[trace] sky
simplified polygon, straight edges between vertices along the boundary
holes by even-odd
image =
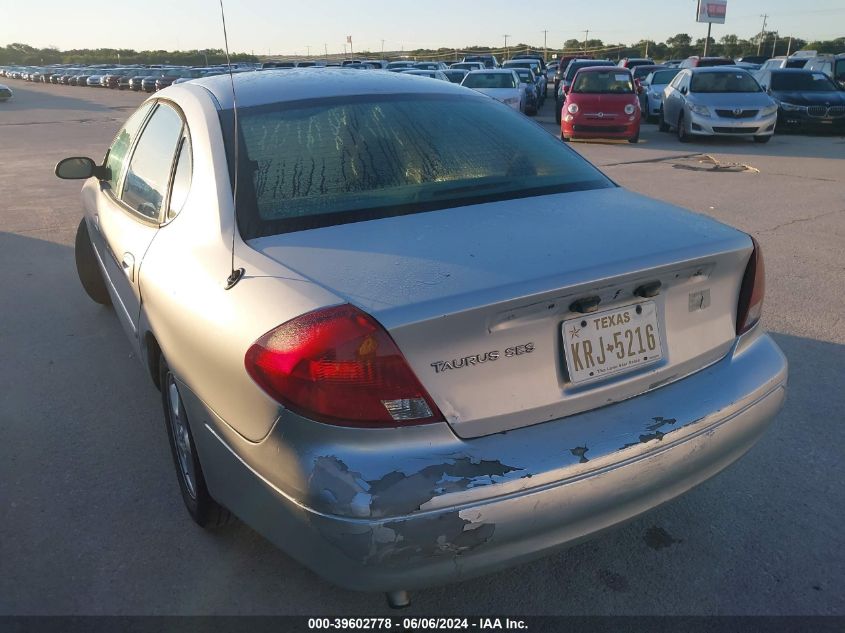
[[[317,56],[327,49],[330,54],[343,52],[347,34],[352,36],[354,50],[382,50],[403,50],[444,47],[457,48],[473,45],[501,47],[507,33],[509,44],[521,42],[543,46],[545,29],[548,45],[560,47],[566,39],[583,39],[587,28],[591,39],[630,44],[644,38],[660,41],[682,31],[696,38],[706,36],[707,25],[695,23],[696,0],[607,0],[591,3],[561,1],[520,4],[513,0],[449,1],[317,0],[311,2],[284,0],[224,0],[230,51],[260,54],[293,54]],[[87,0],[0,0],[0,45],[18,42],[38,47],[79,48],[112,48],[185,50],[223,47],[219,0],[152,0],[104,3]],[[760,32],[763,12],[769,15],[767,29],[812,40],[845,36],[845,2],[841,0],[728,0],[727,24],[712,26],[715,39],[727,33],[749,38]]]

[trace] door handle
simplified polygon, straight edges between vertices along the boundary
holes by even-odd
[[[125,252],[121,261],[121,265],[124,271],[127,275],[129,277],[130,281],[134,283],[134,266],[135,262],[133,254],[127,252],[126,254]]]

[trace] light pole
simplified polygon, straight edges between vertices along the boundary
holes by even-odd
[[[548,30],[543,30],[544,36],[544,60],[547,60],[548,56],[547,47],[547,36]]]
[[[585,33],[584,48],[584,52],[586,55],[588,42],[589,29],[588,29],[584,31]]]
[[[760,34],[758,40],[758,46],[757,53],[759,56],[761,52],[763,39],[766,27],[767,19],[769,16],[765,14],[759,17],[763,17],[763,22]]]
[[[509,59],[509,51],[507,43],[507,40],[510,35],[509,34],[503,34],[504,40],[505,56],[505,60]]]

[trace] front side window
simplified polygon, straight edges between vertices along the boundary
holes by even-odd
[[[175,152],[182,135],[182,119],[173,108],[165,104],[159,104],[142,132],[130,161],[121,196],[122,201],[136,212],[151,220],[159,220],[169,181]]]
[[[113,192],[118,192],[123,178],[124,167],[128,152],[153,103],[145,103],[129,118],[124,126],[117,135],[109,149],[105,164],[109,171],[108,182]]]
[[[244,239],[287,232],[499,200],[613,186],[600,172],[534,123],[485,97],[409,93],[310,100],[239,109],[238,225]],[[231,110],[219,113],[225,139],[231,139]],[[511,74],[487,74],[492,77],[510,78]],[[227,147],[230,163],[234,155]]]
[[[837,80],[841,80],[845,79],[845,59],[838,59],[835,64],[835,71],[833,75]]]

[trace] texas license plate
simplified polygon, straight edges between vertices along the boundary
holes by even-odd
[[[663,355],[656,304],[652,300],[643,303],[591,314],[565,321],[562,326],[566,362],[571,382],[577,384],[621,374],[661,360]]]

